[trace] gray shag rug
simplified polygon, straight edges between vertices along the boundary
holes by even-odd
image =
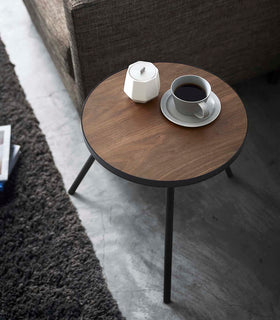
[[[0,320],[13,319],[123,319],[116,303],[108,289],[102,274],[102,270],[89,239],[74,207],[71,203],[65,190],[61,176],[54,163],[49,147],[22,89],[15,73],[13,64],[9,61],[4,45],[0,38],[0,125],[12,124],[12,142],[21,145],[22,153],[18,163],[5,187],[5,191],[0,196]]]

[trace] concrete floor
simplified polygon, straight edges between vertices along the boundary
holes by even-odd
[[[243,151],[232,167],[235,177],[229,180],[223,173],[207,181],[192,186],[177,188],[175,197],[174,242],[172,297],[173,303],[165,306],[162,302],[165,195],[164,190],[134,184],[117,177],[95,163],[80,186],[76,195],[71,198],[87,231],[102,266],[110,289],[127,319],[240,319],[280,319],[280,184],[279,155],[280,85],[269,85],[263,76],[235,87],[246,105],[249,121],[249,134]],[[22,1],[0,0],[0,32],[11,60],[16,66],[16,72],[50,146],[56,164],[62,175],[66,188],[70,186],[89,154],[83,142],[78,115],[39,36],[31,22]]]

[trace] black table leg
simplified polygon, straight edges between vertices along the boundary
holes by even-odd
[[[174,200],[174,187],[169,187],[171,188],[167,188],[166,211],[165,234],[165,249],[164,272],[164,295],[163,299],[164,303],[170,303],[171,301],[171,285],[172,263],[172,252],[173,230],[173,222]]]
[[[268,73],[267,76],[267,80],[269,84],[277,84],[279,80],[279,71],[274,70],[274,71]]]
[[[229,178],[233,177],[233,175],[232,171],[230,167],[227,167],[225,170],[227,175]]]
[[[68,192],[71,195],[73,195],[84,177],[88,171],[95,160],[93,156],[91,154],[81,170],[77,177],[70,188]]]

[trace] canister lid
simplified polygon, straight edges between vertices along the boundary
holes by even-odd
[[[146,81],[154,78],[155,77],[157,68],[151,63],[149,62],[141,61],[137,61],[129,66],[129,73],[132,78],[138,81]]]

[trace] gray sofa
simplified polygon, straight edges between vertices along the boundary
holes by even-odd
[[[234,83],[280,67],[280,0],[238,0],[234,1],[218,0],[172,0],[151,1],[143,0],[23,0],[36,27],[44,41],[68,91],[79,111],[85,98],[92,88],[109,75],[126,67],[137,60],[178,62],[193,65],[207,70],[214,73],[230,83]]]

